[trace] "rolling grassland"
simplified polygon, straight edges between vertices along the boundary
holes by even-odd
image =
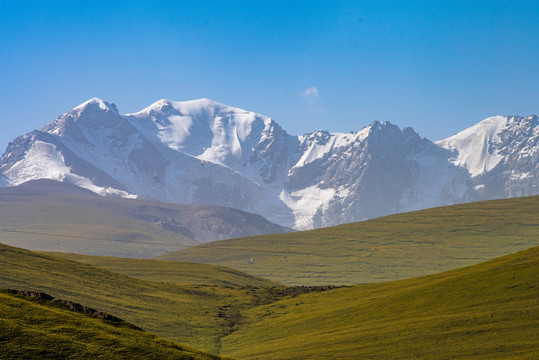
[[[262,287],[283,286],[276,282],[248,274],[244,272],[222,266],[174,261],[169,261],[146,259],[120,258],[116,257],[95,256],[69,253],[47,252],[42,254],[64,258],[81,263],[87,264],[116,273],[139,279],[153,281],[183,285],[233,286],[238,287],[248,286],[257,287]]]
[[[535,359],[539,349],[539,223],[539,196],[459,205],[390,216],[363,222],[312,231],[222,241],[192,248],[191,261],[207,261],[216,256],[224,263],[240,263],[239,271],[222,266],[157,259],[132,259],[60,253],[40,253],[0,244],[0,288],[40,291],[112,314],[136,326],[112,324],[66,311],[39,300],[0,293],[1,339],[13,352],[31,356],[43,350],[37,342],[59,349],[61,358],[72,352],[74,358],[93,357],[79,354],[98,354],[101,345],[110,344],[112,353],[131,354],[135,342],[141,346],[141,353],[154,351],[164,358],[187,346],[235,359],[410,359]],[[352,286],[283,286],[283,282],[302,285],[366,283]],[[161,258],[177,259],[180,251]],[[271,280],[260,277],[261,273],[271,275]],[[59,332],[58,340],[48,335]],[[76,337],[66,341],[68,332]],[[258,276],[241,271],[242,267]],[[29,340],[34,335],[36,344]]]
[[[243,283],[247,275],[208,265],[201,266],[198,277],[191,268],[188,276],[168,274],[166,282],[137,279],[93,266],[57,257],[1,245],[0,250],[0,287],[45,291],[58,298],[69,299],[115,315],[161,337],[220,355],[237,359],[349,359],[353,358],[394,359],[414,358],[435,359],[533,359],[539,349],[539,247],[469,267],[419,278],[335,288],[275,287],[275,283],[257,278],[251,280],[255,286],[231,285]],[[34,351],[33,345],[26,347],[21,345],[28,333],[47,338],[47,331],[72,332],[96,340],[95,347],[74,342],[78,348],[65,347],[63,336],[53,346],[67,353],[99,348],[101,339],[111,346],[130,349],[131,343],[115,338],[124,336],[123,327],[112,335],[103,335],[102,325],[88,324],[81,331],[62,324],[70,319],[51,320],[46,310],[31,311],[29,320],[22,305],[7,305],[22,308],[21,312],[11,313],[11,323],[2,321],[3,337],[14,351]],[[135,276],[157,279],[161,262],[164,269],[181,271],[181,266],[196,267],[200,265],[175,263],[148,260],[124,259],[127,272],[134,273],[138,265],[139,269]],[[171,349],[184,347],[144,335],[140,345],[166,355]],[[82,255],[79,259],[101,266],[113,267],[114,258],[96,258]],[[8,324],[36,324],[37,329],[14,327]],[[48,320],[38,320],[43,314]],[[164,344],[164,350],[154,343]],[[128,325],[126,332],[134,331]]]
[[[239,308],[246,308],[266,297],[262,287],[276,285],[273,282],[255,278],[250,282],[257,287],[214,286],[205,284],[202,276],[194,279],[191,285],[182,285],[137,279],[88,265],[61,258],[38,253],[5,245],[0,245],[0,288],[41,291],[61,299],[67,299],[112,314],[155,334],[176,342],[214,353],[219,353],[220,338],[234,329]],[[233,275],[233,272],[214,270],[207,273],[213,277],[212,283],[222,281],[223,284],[238,283],[245,283],[246,274]],[[200,272],[204,272],[207,267],[202,266]]]
[[[467,266],[539,245],[539,196],[487,201],[449,206],[387,216],[367,221],[308,231],[224,240],[199,245],[175,252],[159,256],[158,259],[187,261],[227,266],[289,285],[346,285],[396,280],[417,277]]]
[[[179,345],[139,329],[128,323],[104,320],[87,314],[71,311],[67,305],[51,300],[13,294],[0,290],[0,358],[5,359],[149,359],[218,360],[220,357]]]
[[[238,359],[397,359],[536,359],[539,351],[539,246],[521,252],[469,267],[420,278],[374,284],[367,284],[304,295],[247,310],[240,328],[223,339],[221,354]]]

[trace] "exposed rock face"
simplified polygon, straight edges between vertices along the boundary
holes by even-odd
[[[115,105],[93,98],[37,131],[15,139],[0,160],[0,186],[16,185],[34,179],[46,178],[69,182],[103,195],[146,198],[169,202],[219,205],[256,213],[284,226],[307,229],[361,220],[397,212],[484,199],[538,194],[539,129],[537,116],[490,118],[452,137],[434,143],[421,137],[411,128],[400,129],[392,124],[376,122],[354,133],[343,134],[320,131],[300,136],[290,136],[273,120],[262,115],[217,103],[206,99],[182,102],[162,100],[135,114],[121,115]],[[178,226],[171,222],[162,226]]]

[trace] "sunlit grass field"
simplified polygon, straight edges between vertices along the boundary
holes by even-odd
[[[222,266],[174,261],[169,261],[146,259],[139,259],[96,256],[67,253],[48,252],[43,254],[64,258],[108,270],[112,272],[144,280],[155,281],[183,285],[235,286],[247,286],[260,287],[283,286],[273,281],[251,275],[241,271]]]
[[[24,296],[9,294],[0,290],[0,358],[5,359],[167,359],[202,360],[218,359],[218,357],[179,345],[123,323],[115,323],[107,321],[85,314],[73,312],[63,305],[55,302]]]
[[[236,359],[348,359],[352,358],[395,359],[421,358],[428,359],[534,359],[539,349],[539,247],[470,267],[420,278],[338,288],[296,288],[274,287],[274,283],[252,278],[257,286],[224,285],[237,282],[225,268],[200,267],[216,280],[223,269],[222,285],[204,285],[205,277],[192,276],[192,281],[202,285],[188,285],[188,277],[172,276],[165,282],[136,279],[92,266],[57,257],[0,245],[0,287],[40,290],[59,298],[69,299],[110,313],[165,338],[200,349]],[[95,345],[68,347],[62,337],[53,345],[66,352],[98,351],[102,337],[110,345],[128,348],[133,344],[115,338],[124,336],[123,329],[115,329],[113,335],[101,335],[106,329],[93,323],[99,319],[90,319],[83,330],[73,330],[82,337],[96,340]],[[22,341],[33,329],[20,330],[2,321],[3,336],[14,351],[35,351],[33,345],[22,347]],[[49,310],[29,310],[28,316],[45,317],[37,322],[47,329],[63,328],[62,322],[79,324],[79,320],[47,315]],[[168,354],[170,342],[144,335],[139,346],[157,349],[157,354]],[[157,268],[151,269],[154,261],[144,260],[139,266],[139,277],[147,269],[150,273],[147,278],[157,278]],[[22,305],[7,305],[21,308],[21,313],[3,309],[11,314],[11,323],[24,322],[26,310]],[[111,265],[112,258],[80,257],[92,262]],[[132,272],[139,261],[127,259],[125,264],[134,261],[126,271]],[[247,275],[239,273],[237,277],[242,282]],[[47,335],[38,329],[37,338]],[[159,349],[162,343],[168,350]],[[200,266],[195,263],[182,266]],[[92,336],[84,335],[87,330]]]
[[[453,206],[385,217],[365,222],[306,232],[222,241],[195,248],[193,254],[219,256],[225,262],[239,262],[248,272],[273,274],[271,280],[222,266],[174,261],[105,257],[60,253],[39,253],[0,244],[0,288],[41,291],[61,299],[67,299],[115,315],[163,339],[144,332],[140,342],[141,354],[154,351],[164,358],[186,346],[237,359],[410,359],[536,359],[539,348],[539,265],[538,229],[539,196]],[[110,357],[115,357],[114,349],[130,355],[139,330],[128,327],[114,327],[101,320],[68,313],[37,301],[0,293],[0,315],[7,320],[0,322],[1,340],[13,351],[27,351],[32,357],[43,349],[26,339],[33,336],[48,347],[58,347],[62,358],[67,354],[101,354],[101,344],[110,344]],[[356,282],[381,282],[335,288],[329,287],[286,287],[275,280],[293,284],[344,284]],[[479,264],[482,260],[522,249],[526,250]],[[81,338],[67,341],[62,329]],[[58,330],[61,335],[56,341],[49,333]],[[429,274],[448,268],[461,268],[441,273]],[[176,258],[177,252],[166,258]]]
[[[466,268],[420,278],[375,284],[368,284],[303,295],[247,310],[243,324],[238,330],[224,338],[221,354],[238,359],[413,359],[537,359],[539,352],[539,246],[518,253]]]
[[[289,285],[358,284],[411,278],[471,265],[534,246],[539,245],[539,196],[497,200],[449,206],[393,215],[365,221],[309,231],[225,240],[203,244],[160,256],[159,259],[189,261],[227,266]]]
[[[247,281],[248,275],[239,273],[233,274],[225,269],[208,271],[207,275],[212,277],[211,283],[222,282],[223,286],[208,285],[204,275],[192,279],[191,284],[182,285],[137,279],[88,265],[61,258],[33,252],[0,244],[0,288],[11,288],[19,290],[38,290],[49,294],[57,298],[66,299],[110,313],[153,333],[176,342],[214,353],[219,351],[221,337],[233,330],[234,323],[238,307],[250,307],[255,297],[247,288],[225,285],[231,284],[249,283],[258,287],[276,285],[273,282],[255,278],[251,281]],[[156,271],[149,262],[146,270]],[[197,264],[192,264],[192,272],[196,272]],[[202,266],[201,273],[207,270],[208,266]]]

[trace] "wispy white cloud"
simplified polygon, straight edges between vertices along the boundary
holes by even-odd
[[[316,86],[311,86],[307,88],[302,92],[299,95],[303,98],[312,106],[316,104],[320,99],[320,95],[318,90]]]

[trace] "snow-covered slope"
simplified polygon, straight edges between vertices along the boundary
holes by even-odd
[[[389,123],[375,122],[358,132],[345,134],[340,133],[332,134],[322,131],[299,137],[300,143],[298,150],[301,156],[295,165],[290,169],[285,187],[280,197],[294,212],[296,219],[296,227],[301,229],[327,226],[360,220],[402,211],[407,211],[460,201],[464,192],[452,186],[452,180],[463,176],[463,170],[447,162],[447,151],[442,151],[431,142],[422,138],[410,128],[401,129]],[[436,170],[443,168],[443,172],[434,172],[432,168]]]
[[[454,164],[465,168],[469,171],[475,191],[474,199],[486,199],[534,195],[539,193],[539,121],[537,115],[531,115],[527,117],[510,116],[510,117],[499,116],[488,118],[473,126],[453,136],[436,142],[439,146],[452,152],[453,156],[451,160]]]
[[[159,145],[163,144],[174,150],[190,155],[207,163],[217,164],[240,173],[253,180],[264,183],[272,183],[281,175],[285,175],[289,165],[282,161],[288,159],[297,146],[297,139],[287,134],[271,119],[262,115],[218,103],[208,99],[201,99],[192,101],[178,102],[167,100],[160,100],[138,113],[127,115],[129,122],[148,138]]]
[[[500,162],[501,157],[496,148],[496,144],[500,142],[499,133],[506,126],[507,118],[502,116],[488,118],[475,125],[451,137],[438,141],[438,145],[451,151],[455,151],[458,155],[453,162],[457,165],[465,167],[470,173],[474,177],[491,170]]]
[[[273,120],[265,116],[205,99],[181,102],[161,100],[136,113],[121,115],[114,104],[95,98],[80,105],[43,128],[15,139],[0,160],[0,186],[15,185],[34,179],[46,178],[70,182],[103,195],[149,198],[167,202],[208,204],[226,206],[260,214],[274,222],[298,229],[307,229],[360,220],[391,213],[473,200],[480,198],[537,194],[537,117],[519,118],[496,117],[485,120],[474,127],[436,144],[421,137],[410,128],[401,129],[389,123],[376,122],[354,133],[332,133],[321,131],[299,136],[290,136]],[[505,180],[497,181],[500,170]],[[517,170],[512,164],[520,164]]]

